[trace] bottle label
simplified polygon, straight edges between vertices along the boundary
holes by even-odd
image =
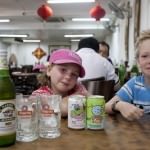
[[[5,101],[1,100],[0,101],[0,136],[10,134],[10,133],[14,133],[15,131],[15,115],[16,117],[15,108],[15,101],[13,100],[6,100],[8,101],[4,100]]]
[[[1,69],[6,68],[8,67],[7,62],[7,51],[5,50],[0,50],[0,68],[3,68]]]

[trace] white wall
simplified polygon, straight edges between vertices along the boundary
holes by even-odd
[[[18,66],[25,65],[33,65],[38,62],[38,59],[31,53],[34,51],[36,51],[34,50],[40,46],[37,44],[24,44],[20,43],[22,44],[13,44],[9,45],[7,49],[8,49],[9,57],[11,53],[14,53],[16,55],[18,62]],[[48,46],[44,44],[42,44],[41,43],[40,48],[42,48],[47,54],[45,57],[44,55],[42,59],[41,57],[40,63],[45,63],[48,55],[48,50]]]
[[[110,47],[110,57],[112,60],[114,65],[120,64],[119,63],[119,43],[118,45],[119,41],[119,28],[118,26],[115,30],[115,32],[111,35],[113,36],[108,36],[106,39],[107,43],[109,43]]]
[[[78,41],[72,41],[71,44],[71,50],[72,50],[76,51],[78,48]]]
[[[124,30],[125,26],[124,28],[125,24],[124,26],[124,20],[122,20],[118,19],[116,23],[116,26],[113,33],[112,34],[112,35],[107,36],[105,40],[109,45],[110,47],[110,57],[112,60],[114,64],[115,65],[119,65],[121,61],[125,61],[125,46],[124,39],[125,35],[123,34],[125,34]]]
[[[132,8],[132,12],[131,16],[132,16],[129,21],[130,25],[129,23],[129,41],[128,39],[129,43],[129,60],[130,68],[132,66],[135,61],[135,52],[136,52],[134,40],[134,31],[135,21],[134,23],[135,17],[134,19],[135,15],[135,10],[134,6],[136,2],[136,0],[132,0],[131,2],[130,0],[131,8]]]
[[[8,50],[8,59],[9,57],[12,53],[16,55],[18,63],[18,66],[21,67],[23,65],[35,65],[39,60],[31,53],[34,52],[39,46],[39,44],[37,43],[15,43],[11,44],[7,43],[1,43],[0,41],[0,48],[4,48]],[[55,48],[66,47],[70,47],[70,43],[42,43],[40,44],[40,48],[42,48],[46,53],[47,54],[40,59],[40,63],[45,63],[47,59],[48,54],[49,56],[50,50],[51,50]],[[62,45],[64,46],[61,46]]]
[[[142,1],[141,6],[141,16],[140,27],[140,31],[147,29],[150,29],[150,18],[149,20],[150,16],[150,0],[140,0]]]

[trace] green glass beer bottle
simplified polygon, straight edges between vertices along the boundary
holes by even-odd
[[[131,76],[130,74],[131,77],[136,76],[139,74],[139,70],[136,64],[133,64],[132,68],[131,69]]]
[[[1,50],[0,48],[0,147],[5,147],[14,144],[16,140],[15,120],[15,88],[13,83],[10,77],[9,72],[8,66],[7,63],[7,51],[5,50]]]
[[[126,71],[126,69],[123,63],[121,63],[119,69],[118,70],[120,82],[121,85],[123,85],[125,81]]]

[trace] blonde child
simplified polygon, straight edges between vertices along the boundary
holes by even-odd
[[[37,90],[32,93],[33,95],[38,94],[57,94],[61,95],[63,99],[61,105],[61,110],[62,116],[67,116],[67,102],[68,96],[72,95],[73,94],[79,94],[87,96],[88,93],[84,86],[80,83],[78,83],[78,77],[84,77],[85,73],[85,71],[82,65],[82,61],[80,57],[74,52],[68,49],[61,49],[54,51],[51,55],[49,60],[49,64],[47,67],[46,75],[45,77],[47,78],[43,78],[44,76],[41,78],[44,82],[42,83],[41,79],[40,81],[41,87]]]
[[[106,103],[106,112],[111,114],[118,111],[119,112],[123,115],[122,116],[129,120],[131,120],[138,119],[144,115],[144,113],[150,113],[150,30],[145,30],[147,31],[143,31],[137,41],[136,46],[137,51],[136,55],[137,63],[141,70],[142,74],[143,75],[133,77],[121,88],[111,100]]]

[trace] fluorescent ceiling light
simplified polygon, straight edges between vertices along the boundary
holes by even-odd
[[[96,21],[96,19],[94,18],[72,18],[72,21]]]
[[[38,40],[23,40],[23,42],[34,43],[40,43],[42,41]]]
[[[9,38],[18,37],[28,37],[28,35],[26,34],[0,34],[0,37],[9,37],[7,38],[11,37]]]
[[[96,21],[96,19],[94,18],[72,18],[72,21]],[[108,18],[101,18],[100,21],[110,21],[110,19]]]
[[[93,37],[93,34],[72,34],[70,35],[64,35],[64,37],[69,38],[84,37]]]
[[[69,41],[80,41],[80,39],[72,39]]]
[[[108,18],[101,18],[100,21],[110,21],[110,19]]]
[[[47,0],[47,3],[52,3],[50,4],[59,3],[84,3],[95,2],[95,0]]]
[[[0,23],[9,22],[10,22],[10,19],[0,19]]]

